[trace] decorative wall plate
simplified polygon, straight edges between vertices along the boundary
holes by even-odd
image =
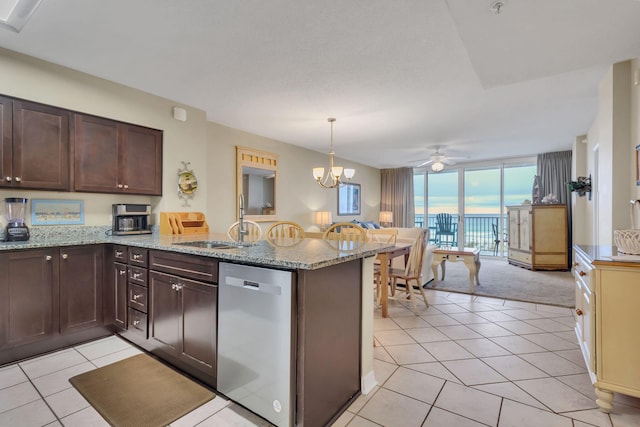
[[[178,196],[185,201],[184,202],[183,206],[190,207],[189,200],[193,199],[194,194],[197,189],[198,184],[197,179],[193,171],[189,167],[191,162],[187,162],[181,161],[183,167],[178,170]]]

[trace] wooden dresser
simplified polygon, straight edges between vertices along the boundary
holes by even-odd
[[[559,204],[539,205],[526,205],[508,206],[508,236],[509,240],[508,263],[533,270],[569,270],[568,251],[567,206]]]
[[[611,257],[616,254],[615,248],[599,246],[575,246],[573,270],[576,283],[576,333],[597,397],[596,403],[605,412],[611,411],[615,392],[640,398],[640,330],[637,326],[636,305],[640,298],[640,261],[624,262]]]

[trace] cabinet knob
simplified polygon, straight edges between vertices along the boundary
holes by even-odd
[[[121,251],[116,251],[115,254],[116,257],[121,257],[123,254],[123,252]]]
[[[142,273],[133,273],[133,278],[136,279],[140,278],[142,275]]]
[[[64,253],[66,254],[62,254],[62,259],[68,259],[68,254]]]
[[[575,267],[579,266],[580,264],[578,262],[574,262],[573,265]]]
[[[47,255],[46,257],[45,255],[45,260],[48,261],[49,261],[53,258],[52,257],[51,255]]]
[[[122,187],[124,187],[124,189],[128,189],[130,187],[126,184]]]
[[[587,275],[587,273],[581,270],[578,272],[578,275],[582,277],[583,276]]]
[[[119,273],[120,275],[124,275],[126,274],[126,270],[120,270]]]
[[[582,316],[583,315],[583,311],[580,309],[576,309],[576,313],[578,316]]]
[[[118,189],[119,188],[123,188],[123,185],[121,184],[117,184]]]
[[[133,260],[139,260],[141,259],[141,255],[139,254],[133,254],[132,257]]]
[[[12,177],[8,176],[6,178],[5,176],[5,180],[6,182],[10,182],[12,181]]]
[[[19,177],[15,177],[15,181],[17,182],[21,182],[21,178]]]
[[[133,322],[133,326],[138,326],[140,324],[140,320],[134,320]]]
[[[133,298],[134,301],[142,297],[142,295],[140,294],[135,294],[134,293]]]

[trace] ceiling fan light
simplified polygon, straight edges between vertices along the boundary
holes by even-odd
[[[439,172],[443,170],[444,169],[444,165],[442,162],[438,161],[437,161],[433,163],[431,167],[434,172]]]

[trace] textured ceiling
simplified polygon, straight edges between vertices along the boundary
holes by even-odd
[[[491,0],[329,0],[325,1],[265,0],[56,0],[43,2],[20,34],[0,29],[0,46],[206,110],[209,120],[263,136],[327,153],[330,133],[326,117],[335,116],[334,143],[337,156],[381,168],[413,165],[412,161],[427,158],[438,145],[444,154],[463,156],[470,161],[529,155],[570,148],[575,136],[586,133],[596,114],[598,84],[610,64],[640,56],[640,2],[632,0],[507,0],[499,15],[490,10]]]

